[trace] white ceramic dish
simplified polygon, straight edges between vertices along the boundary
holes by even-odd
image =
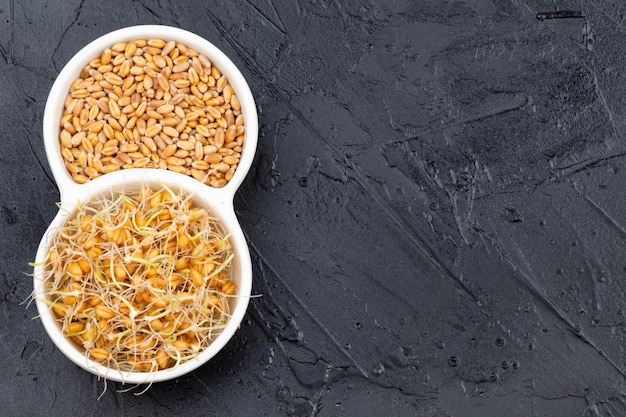
[[[217,354],[226,344],[238,328],[246,312],[252,285],[252,269],[247,243],[234,212],[233,203],[234,194],[250,168],[255,154],[258,136],[258,124],[255,103],[247,82],[233,63],[216,47],[206,40],[190,32],[172,27],[151,25],[128,27],[107,34],[93,41],[78,52],[66,65],[57,78],[50,92],[45,110],[43,122],[43,138],[49,164],[60,191],[61,209],[53,220],[42,239],[36,255],[37,262],[45,258],[53,235],[75,211],[77,203],[87,201],[92,197],[120,190],[135,191],[142,185],[155,185],[164,184],[176,191],[192,195],[196,203],[210,209],[221,221],[229,234],[235,256],[232,268],[233,278],[238,288],[238,297],[232,298],[231,311],[232,315],[226,327],[214,341],[194,359],[184,363],[175,368],[151,372],[120,372],[86,358],[82,350],[64,336],[49,307],[39,299],[45,296],[45,286],[43,280],[43,266],[34,267],[34,292],[39,315],[48,334],[61,351],[75,364],[103,378],[130,384],[157,382],[179,377],[201,366]],[[226,75],[240,101],[245,127],[244,143],[238,167],[231,180],[222,188],[212,188],[188,176],[161,169],[127,169],[107,174],[83,184],[74,182],[65,167],[61,153],[59,139],[59,122],[70,85],[89,61],[100,55],[103,50],[117,42],[156,38],[180,42],[208,57],[217,68]]]

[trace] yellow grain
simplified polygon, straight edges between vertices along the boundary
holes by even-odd
[[[91,357],[97,360],[102,361],[109,359],[110,355],[109,351],[105,349],[101,348],[91,348],[89,352]]]
[[[236,285],[233,281],[229,280],[227,280],[222,284],[221,289],[223,293],[227,295],[231,295],[235,293],[236,289]]]
[[[85,328],[85,323],[81,322],[73,322],[69,324],[67,329],[68,331],[68,333],[77,333],[82,332]]]
[[[78,262],[69,262],[67,265],[66,269],[67,273],[73,276],[77,277],[81,277],[85,274],[84,273]]]
[[[166,43],[164,40],[158,38],[154,38],[147,41],[147,45],[148,45],[152,47],[160,49],[164,47]]]
[[[94,307],[94,312],[97,317],[104,319],[111,319],[116,316],[115,315],[114,311],[107,307],[99,304]]]

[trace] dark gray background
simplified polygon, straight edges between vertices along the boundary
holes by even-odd
[[[0,415],[182,416],[621,416],[626,415],[625,309],[626,162],[626,3],[620,1],[476,0],[472,1],[298,0],[192,1],[0,0],[0,368]],[[257,100],[260,122],[258,153],[250,173],[235,198],[235,207],[251,247],[255,294],[242,327],[223,352],[200,370],[177,380],[156,384],[141,396],[116,391],[124,387],[111,382],[103,395],[104,383],[68,361],[50,342],[32,307],[24,305],[32,289],[29,265],[41,237],[57,210],[58,195],[43,149],[41,128],[46,96],[60,69],[84,44],[113,29],[136,24],[167,24],[193,31],[217,45],[241,68]]]

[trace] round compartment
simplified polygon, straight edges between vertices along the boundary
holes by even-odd
[[[34,294],[40,318],[51,339],[66,356],[77,365],[101,377],[120,382],[134,384],[156,382],[178,377],[191,371],[205,363],[219,352],[233,335],[239,326],[245,314],[251,292],[252,274],[250,258],[246,241],[234,213],[231,203],[223,201],[219,198],[219,194],[193,179],[184,175],[163,170],[129,170],[112,173],[96,179],[80,187],[74,204],[62,204],[61,209],[47,230],[39,246],[36,258],[39,262],[46,258],[55,235],[68,219],[72,219],[77,210],[77,204],[81,202],[85,203],[100,196],[108,196],[118,192],[132,193],[144,186],[160,189],[163,183],[177,194],[189,195],[197,206],[205,208],[218,218],[228,235],[234,256],[232,261],[230,278],[237,286],[236,296],[229,299],[230,317],[225,327],[213,341],[195,357],[175,367],[151,372],[122,372],[103,365],[86,357],[84,350],[64,335],[57,317],[45,300],[50,300],[46,283],[44,279],[45,266],[38,264],[34,269]]]
[[[158,39],[180,43],[207,57],[216,68],[225,76],[239,100],[245,129],[241,154],[232,178],[223,188],[233,195],[242,182],[252,163],[256,149],[258,137],[258,121],[254,99],[247,83],[240,71],[228,57],[210,42],[195,34],[178,28],[155,25],[146,25],[123,28],[106,34],[90,43],[74,55],[59,74],[48,96],[43,119],[43,138],[48,161],[61,193],[61,201],[68,190],[68,186],[77,185],[65,166],[59,136],[61,132],[60,121],[65,110],[64,105],[72,84],[80,75],[82,70],[91,61],[101,56],[104,50],[120,42],[128,42],[141,39],[145,40]]]

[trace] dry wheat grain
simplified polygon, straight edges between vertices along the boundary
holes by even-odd
[[[64,104],[64,112],[60,120],[59,140],[64,161],[74,181],[81,183],[119,169],[142,167],[169,169],[189,175],[214,187],[224,186],[231,179],[240,159],[244,136],[244,120],[238,99],[226,76],[213,66],[208,58],[183,44],[161,39],[138,39],[130,42],[119,42],[106,49],[83,68],[79,78],[73,81]]]

